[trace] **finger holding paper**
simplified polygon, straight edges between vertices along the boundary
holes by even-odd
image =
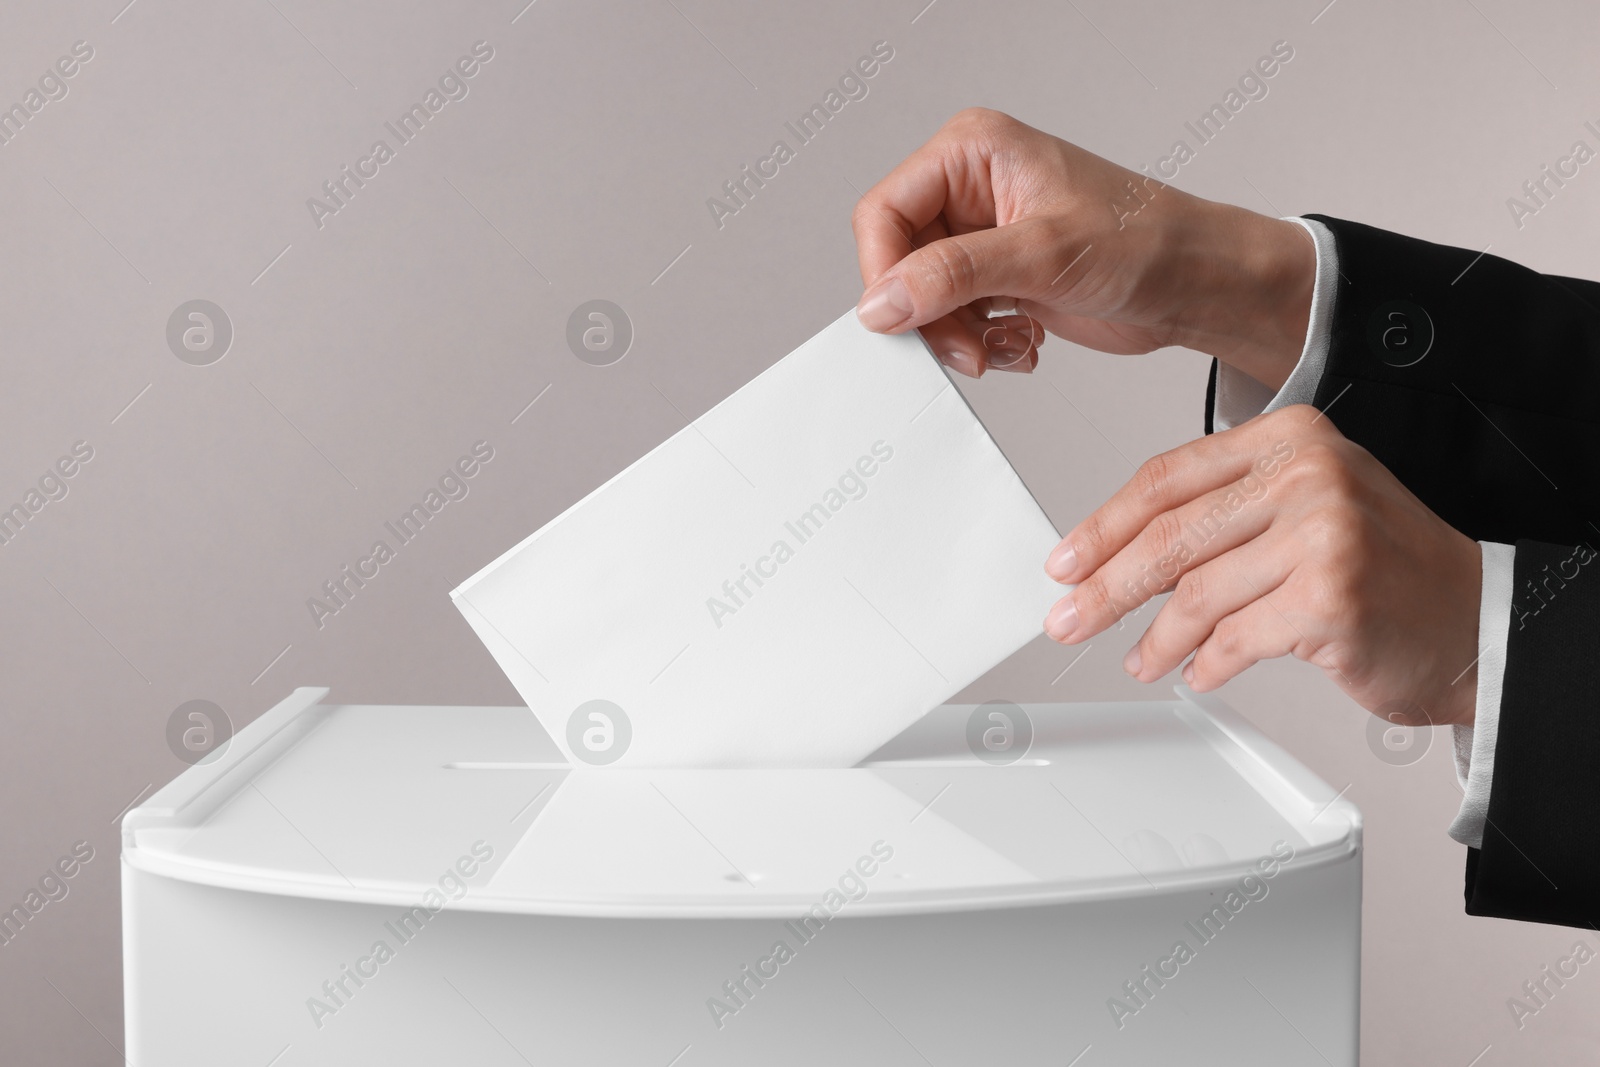
[[[1123,661],[1128,674],[1153,682],[1193,654],[1182,675],[1197,691],[1212,690],[1259,661],[1290,654],[1319,666],[1359,704],[1411,725],[1471,724],[1474,711],[1481,563],[1478,545],[1437,517],[1366,451],[1343,436],[1324,415],[1307,405],[1294,405],[1181,447],[1146,464],[1129,484],[1066,536],[1047,561],[1046,571],[1058,581],[1079,583],[1049,612],[1045,628],[1056,641],[1076,644],[1104,631],[1157,595],[1174,593]]]
[[[857,311],[867,329],[895,334],[917,327],[945,363],[973,377],[1008,358],[996,356],[989,315],[994,308],[1014,308],[1026,319],[1005,324],[1004,334],[1015,345],[1033,332],[1033,322],[1066,340],[1105,352],[1130,355],[1178,344],[1216,356],[1275,389],[1289,374],[1304,344],[1316,255],[1297,224],[1195,197],[994,111],[972,108],[958,113],[932,138],[865,194],[852,215],[865,291]]]

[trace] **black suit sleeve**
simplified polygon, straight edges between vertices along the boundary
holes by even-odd
[[[1600,543],[1600,283],[1541,274],[1492,255],[1432,243],[1329,217],[1310,215],[1334,233],[1339,269],[1327,362],[1313,401],[1344,434],[1370,451],[1440,517],[1473,539],[1516,545],[1514,592],[1484,847],[1468,850],[1465,907],[1470,914],[1600,928],[1600,565],[1594,546]]]

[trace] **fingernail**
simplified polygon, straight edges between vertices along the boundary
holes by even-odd
[[[1016,373],[1031,373],[1033,369],[1031,355],[1026,352],[1018,352],[1008,349],[999,349],[990,351],[988,361],[988,368],[998,371],[1006,371]]]
[[[880,332],[890,330],[910,317],[914,307],[905,284],[898,278],[892,278],[865,294],[857,309],[858,319],[869,331]]]
[[[1051,610],[1045,622],[1045,630],[1053,638],[1062,642],[1076,630],[1078,622],[1077,612],[1072,597],[1068,596],[1059,601]]]
[[[1135,645],[1128,652],[1123,662],[1123,669],[1131,676],[1137,678],[1142,667],[1142,657],[1139,646]]]
[[[1073,573],[1077,564],[1075,549],[1070,542],[1063,540],[1052,552],[1048,558],[1045,567],[1047,574],[1058,581],[1066,581]]]
[[[1181,674],[1186,683],[1192,683],[1194,673],[1192,660],[1183,667]]]
[[[983,368],[979,361],[967,353],[952,351],[946,355],[946,363],[965,375],[975,378],[982,378]]]
[[[971,358],[959,352],[935,352],[936,357],[942,365],[956,372],[967,376],[976,378],[981,376],[981,372],[975,372]]]

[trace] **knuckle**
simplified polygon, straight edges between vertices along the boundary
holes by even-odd
[[[1369,620],[1364,617],[1366,613],[1356,589],[1351,568],[1330,561],[1325,561],[1310,569],[1304,581],[1299,586],[1296,599],[1304,613],[1330,632],[1359,632]]]
[[[1080,621],[1097,621],[1109,618],[1116,614],[1115,604],[1109,587],[1103,578],[1097,574],[1081,583],[1074,589],[1073,597]]]
[[[1087,518],[1072,535],[1071,539],[1081,558],[1092,563],[1104,559],[1109,544],[1110,534],[1106,518],[1099,511]]]
[[[1169,628],[1152,625],[1139,642],[1144,669],[1158,671],[1157,677],[1165,674],[1182,663],[1188,653],[1194,651],[1194,641],[1190,640],[1186,643],[1183,634]]]
[[[1155,504],[1163,498],[1172,470],[1172,462],[1169,453],[1162,453],[1151,457],[1141,464],[1135,473],[1131,485],[1138,499],[1145,504]]]
[[[1316,491],[1331,492],[1343,496],[1350,495],[1355,485],[1352,468],[1343,450],[1332,442],[1318,441],[1303,444],[1298,448],[1289,469],[1300,484]]]
[[[1182,520],[1175,512],[1166,511],[1160,513],[1149,523],[1146,533],[1149,551],[1159,564],[1163,561],[1171,563],[1178,547],[1182,542]],[[1166,577],[1171,577],[1170,571]]]
[[[854,235],[858,238],[886,229],[892,230],[909,240],[911,233],[911,228],[899,211],[892,204],[874,202],[870,192],[857,199],[851,213],[851,224]]]
[[[977,265],[968,249],[959,241],[947,239],[928,246],[919,253],[922,279],[941,297],[959,302],[965,302],[965,295],[973,291],[978,272]]]
[[[1182,614],[1193,617],[1203,617],[1207,606],[1207,590],[1200,571],[1190,571],[1182,576],[1175,587],[1171,601]]]
[[[1331,446],[1323,442],[1308,442],[1301,445],[1297,452],[1295,463],[1305,471],[1320,476],[1325,475],[1339,464],[1339,458]]]
[[[946,121],[945,128],[956,128],[974,124],[987,109],[975,106],[968,106],[957,111]]]
[[[1309,511],[1300,521],[1300,536],[1312,553],[1322,564],[1336,566],[1349,562],[1348,558],[1358,539],[1348,510],[1332,503],[1324,503]]]
[[[1310,574],[1299,591],[1299,598],[1306,614],[1313,618],[1325,620],[1331,617],[1339,599],[1333,573],[1326,568],[1318,568]]]
[[[852,211],[851,220],[853,229],[859,233],[864,229],[871,220],[871,216],[874,209],[867,196],[862,196],[856,202]]]
[[[1097,574],[1090,581],[1090,594],[1086,600],[1086,614],[1094,619],[1108,619],[1118,613],[1117,604],[1117,593],[1104,578]]]
[[[1019,124],[1017,120],[1003,112],[980,106],[971,106],[963,109],[955,114],[947,125],[959,129],[965,129],[981,132],[996,132],[1005,130]]]
[[[1206,644],[1212,654],[1208,657],[1214,661],[1237,657],[1243,649],[1243,633],[1240,624],[1232,615],[1218,622]]]

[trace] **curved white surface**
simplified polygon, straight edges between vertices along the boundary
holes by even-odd
[[[324,690],[301,690],[243,730],[216,763],[190,769],[124,819],[124,858],[134,868],[183,881],[286,896],[410,905],[434,888],[464,886],[450,908],[488,912],[627,917],[789,917],[835,891],[864,894],[844,910],[853,915],[905,914],[1131,897],[1237,882],[1277,846],[1293,848],[1295,870],[1341,859],[1360,847],[1358,811],[1218,702],[1186,695],[1169,702],[1025,706],[1036,732],[1032,749],[1012,766],[990,766],[966,752],[967,705],[940,708],[856,768],[828,770],[570,769],[525,708],[319,706]],[[465,856],[472,876],[449,875]]]

